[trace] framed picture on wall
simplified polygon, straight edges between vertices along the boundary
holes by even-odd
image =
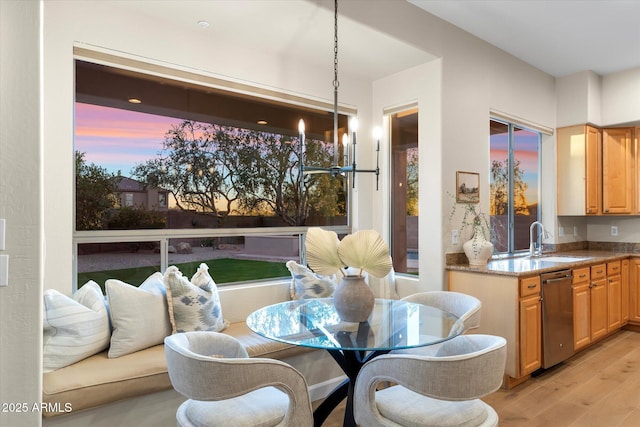
[[[480,199],[479,192],[479,173],[459,171],[457,171],[456,182],[456,201],[460,203],[479,203]]]

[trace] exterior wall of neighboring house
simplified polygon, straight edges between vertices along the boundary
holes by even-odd
[[[119,200],[119,205],[125,207],[137,207],[154,210],[168,210],[168,194],[166,190],[154,187],[146,187],[140,182],[130,178],[120,177],[118,190],[120,195]]]

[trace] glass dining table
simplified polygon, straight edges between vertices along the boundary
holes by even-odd
[[[355,426],[353,394],[355,382],[360,369],[368,360],[391,351],[433,345],[453,338],[463,332],[463,322],[452,314],[431,306],[391,299],[376,299],[373,311],[366,322],[355,323],[341,321],[331,298],[320,298],[316,299],[293,300],[264,307],[250,314],[245,322],[251,330],[266,338],[293,345],[327,350],[345,373],[347,378],[330,393],[314,412],[314,426],[320,426],[334,409],[346,398],[344,426]]]

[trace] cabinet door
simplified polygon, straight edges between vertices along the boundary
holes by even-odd
[[[607,287],[608,321],[608,331],[612,331],[621,327],[622,323],[621,293],[621,275],[617,275],[606,278],[608,279]]]
[[[629,308],[630,306],[629,321],[633,323],[640,324],[640,258],[632,258],[630,262],[630,287],[629,291],[630,297],[630,301]]]
[[[640,152],[640,126],[636,126],[634,130],[634,134],[633,136],[634,140],[633,144],[634,150],[635,181],[634,195],[636,206],[636,214],[640,214]]]
[[[629,259],[625,259],[621,261],[621,315],[622,325],[629,323],[630,311],[630,263]]]
[[[541,326],[541,304],[539,295],[535,295],[530,297],[522,298],[520,302],[520,376],[527,375],[541,367],[542,354],[541,347],[542,343]]]
[[[602,196],[602,163],[601,159],[602,147],[602,142],[601,133],[599,129],[590,126],[586,126],[585,133],[585,147],[586,151],[585,156],[585,210],[587,214],[598,214],[602,212],[601,204]]]
[[[632,140],[633,128],[613,128],[603,130],[602,145],[602,162],[603,205],[602,209],[604,214],[616,214],[631,213],[633,208],[633,161]]]
[[[607,282],[606,278],[601,278],[603,279],[592,280],[591,285],[591,294],[590,298],[591,306],[591,340],[594,341],[606,335],[607,334],[608,318],[607,313],[608,309],[607,302]]]
[[[587,345],[591,342],[590,313],[590,290],[589,281],[573,286],[573,297],[574,337],[574,349],[577,350]]]

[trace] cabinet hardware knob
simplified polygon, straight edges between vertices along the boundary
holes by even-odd
[[[538,284],[530,284],[529,286],[528,284],[528,289],[533,289],[538,286],[536,285]]]

